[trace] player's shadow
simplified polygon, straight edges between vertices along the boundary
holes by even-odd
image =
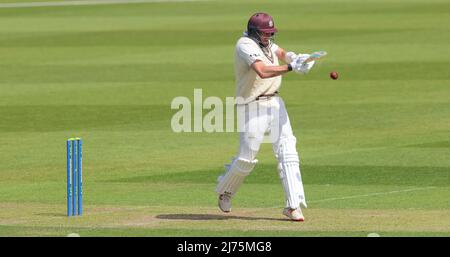
[[[177,220],[229,220],[233,219],[242,220],[259,220],[280,221],[290,221],[287,219],[262,217],[239,216],[223,214],[224,215],[204,214],[161,214],[156,216],[156,218],[160,219]]]

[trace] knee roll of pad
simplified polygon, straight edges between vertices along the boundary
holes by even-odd
[[[280,144],[277,155],[278,159],[280,163],[295,162],[299,162],[298,154],[296,148],[296,140],[295,136],[290,138],[284,139],[280,142]]]
[[[233,167],[236,172],[237,172],[247,175],[252,171],[258,161],[258,160],[254,159],[256,160],[251,161],[241,158],[236,158],[232,163],[230,167],[230,171]]]
[[[229,166],[227,171],[224,175],[219,177],[219,182],[216,188],[216,192],[220,194],[227,193],[231,195],[234,195],[244,180],[247,175],[249,175],[258,161],[256,159],[252,161],[241,158],[235,158]]]

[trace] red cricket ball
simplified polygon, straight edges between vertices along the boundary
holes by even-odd
[[[330,78],[333,78],[331,79],[336,80],[338,77],[338,73],[335,71],[334,71],[330,73]]]

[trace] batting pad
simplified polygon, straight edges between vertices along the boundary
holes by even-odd
[[[226,193],[232,196],[235,194],[247,175],[249,175],[258,161],[256,159],[252,161],[247,160],[242,158],[238,158],[233,160],[227,172],[223,176],[219,177],[219,182],[216,188],[216,192],[219,194],[223,194]]]
[[[296,143],[295,139],[284,141],[280,146],[278,156],[279,161],[278,168],[281,181],[285,192],[286,202],[286,207],[289,207],[293,209],[299,208],[301,203],[305,207],[307,207],[305,197],[301,175],[300,171],[299,160],[298,154],[295,147]]]

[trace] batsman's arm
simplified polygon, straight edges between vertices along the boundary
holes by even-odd
[[[289,65],[291,64],[286,65],[274,66],[269,66],[265,65],[262,61],[258,60],[251,65],[251,67],[261,78],[266,79],[264,78],[269,78],[281,75],[288,72],[292,70],[292,66]]]
[[[275,52],[279,60],[281,60],[286,63],[290,63],[294,61],[296,58],[301,57],[306,55],[300,53],[296,54],[295,52],[289,51],[291,52],[286,52],[283,48],[279,47]],[[309,55],[308,56],[309,58]]]
[[[298,53],[300,54],[297,54],[293,52],[286,52],[283,48],[279,47],[278,48],[275,52],[279,60],[281,60],[286,63],[291,63],[296,58],[302,54]]]
[[[286,60],[286,52],[283,48],[279,47],[278,48],[275,52],[279,60],[281,60],[286,63],[290,63],[290,62]]]

